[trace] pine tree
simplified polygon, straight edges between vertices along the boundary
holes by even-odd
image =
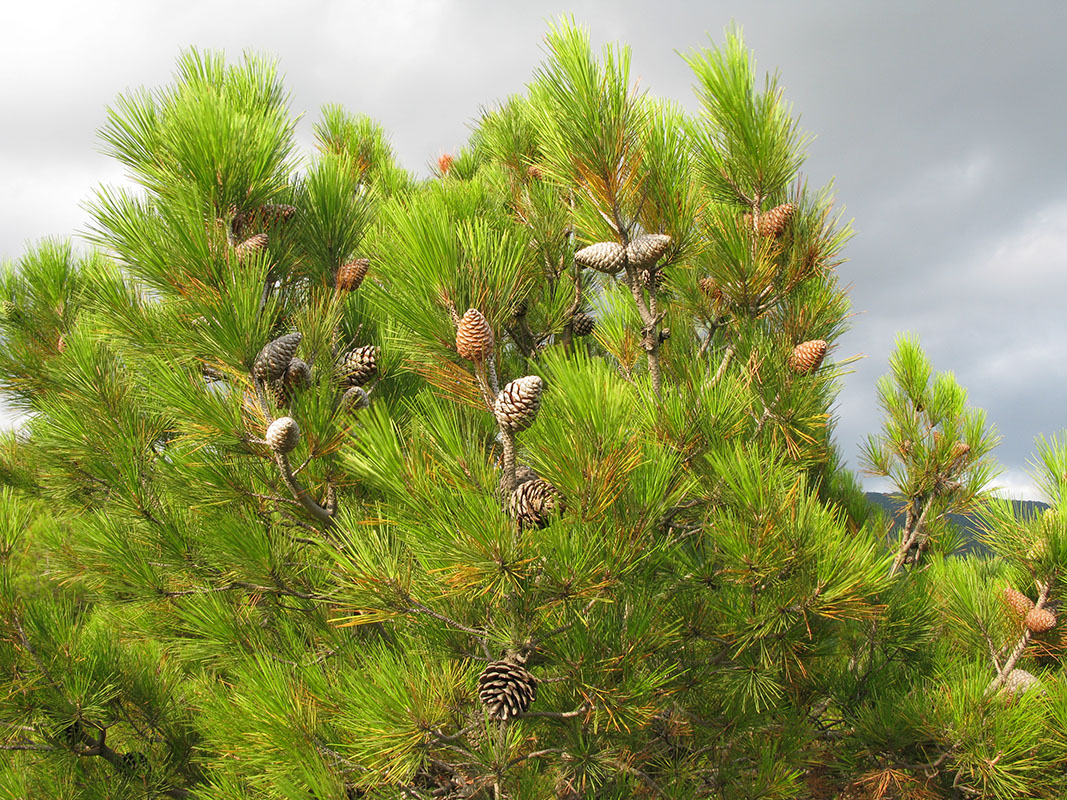
[[[635,91],[626,47],[593,54],[586,31],[564,19],[548,31],[546,60],[525,92],[484,113],[466,146],[420,182],[398,167],[380,127],[334,106],[324,109],[314,156],[298,159],[284,91],[271,63],[252,57],[229,66],[216,54],[184,53],[173,86],[121,96],[101,134],[107,151],[127,167],[140,192],[100,188],[93,203],[95,253],[79,259],[66,244],[44,243],[4,274],[2,388],[31,418],[0,450],[0,585],[5,747],[0,793],[13,797],[540,798],[914,796],[1053,796],[1064,775],[1055,668],[1055,580],[1063,552],[1067,444],[1041,450],[1059,507],[1040,521],[1016,522],[1008,507],[986,503],[990,543],[1004,561],[953,560],[944,514],[983,499],[993,441],[951,378],[932,378],[917,345],[903,343],[881,392],[891,421],[868,450],[873,467],[893,477],[910,510],[903,540],[892,547],[833,446],[830,408],[844,363],[834,351],[849,309],[835,272],[850,232],[833,210],[831,190],[808,191],[800,172],[805,142],[773,75],[761,83],[739,33],[684,57],[694,71],[700,115]]]

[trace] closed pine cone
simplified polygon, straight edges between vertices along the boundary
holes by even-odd
[[[790,356],[789,361],[789,367],[798,374],[805,374],[813,372],[820,366],[827,349],[827,342],[823,340],[810,340],[797,345]]]
[[[712,301],[720,300],[723,297],[721,288],[715,280],[711,276],[706,276],[700,279],[699,284],[702,293]]]
[[[1021,617],[1026,617],[1034,607],[1034,604],[1026,595],[1012,587],[1008,587],[1004,593],[1005,600],[1012,609]]]
[[[536,478],[520,482],[510,495],[508,507],[510,514],[524,527],[545,528],[549,523],[549,517],[558,510],[562,510],[562,502],[557,490],[551,483],[540,478]]]
[[[595,321],[593,317],[586,313],[580,311],[575,313],[572,319],[572,330],[576,336],[586,336],[592,333],[595,327]]]
[[[1036,689],[1044,693],[1045,691],[1037,677],[1025,670],[1015,668],[1009,674],[1002,687],[1002,691],[1012,697],[1020,693],[1023,693],[1031,689]]]
[[[630,263],[637,267],[651,267],[665,253],[671,241],[671,236],[663,234],[644,234],[632,240],[626,248],[626,255]]]
[[[492,330],[487,320],[479,310],[472,308],[467,310],[457,325],[456,342],[456,349],[460,356],[471,361],[482,362],[492,354],[495,346],[495,338]]]
[[[283,379],[269,382],[267,388],[274,401],[275,405],[279,408],[288,408],[292,398],[292,387]]]
[[[348,388],[344,393],[341,400],[341,406],[343,410],[351,412],[365,408],[369,406],[369,398],[365,390],[358,386],[354,386]]]
[[[302,334],[298,332],[293,332],[277,338],[266,344],[257,356],[253,368],[254,377],[262,381],[268,381],[277,380],[283,377],[302,339]]]
[[[246,239],[237,245],[235,249],[238,258],[243,258],[249,256],[254,253],[260,252],[266,249],[268,242],[268,237],[266,233],[258,233]]]
[[[505,721],[527,711],[536,697],[537,680],[525,668],[511,660],[506,659],[489,664],[479,676],[479,696],[486,708],[487,718]]]
[[[588,246],[576,252],[574,256],[576,263],[584,267],[589,267],[608,274],[615,274],[623,268],[626,261],[627,253],[626,249],[616,242],[600,242]]]
[[[758,233],[763,236],[774,238],[782,233],[796,209],[795,204],[785,203],[760,214],[759,219]],[[745,214],[745,219],[748,224],[752,225],[752,214]]]
[[[1045,608],[1032,608],[1026,616],[1025,622],[1028,629],[1035,633],[1042,633],[1051,629],[1055,626],[1057,619],[1056,614]]]
[[[367,345],[348,352],[342,358],[340,373],[343,385],[350,386],[362,386],[372,379],[378,371],[377,361],[381,350],[377,346]]]
[[[296,207],[286,204],[269,203],[260,206],[255,213],[255,217],[258,222],[264,226],[268,226],[291,220],[296,215]]]
[[[664,282],[665,278],[664,273],[654,265],[638,268],[637,273],[637,278],[640,285],[645,288],[658,290]]]
[[[359,288],[367,273],[370,265],[369,259],[365,258],[359,258],[344,264],[338,268],[336,278],[336,287],[344,291],[353,291]]]
[[[283,454],[291,452],[297,445],[300,439],[300,427],[292,417],[281,417],[269,425],[266,432],[265,438],[269,447],[276,452]]]
[[[540,404],[543,382],[539,376],[524,376],[508,383],[497,397],[494,406],[494,413],[499,425],[506,431],[519,432],[531,426],[535,420]]]
[[[311,383],[311,368],[306,362],[297,357],[293,357],[290,362],[285,372],[284,379],[287,384],[292,387],[304,388]]]

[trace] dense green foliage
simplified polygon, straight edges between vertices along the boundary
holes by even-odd
[[[596,798],[1057,797],[1067,791],[1067,693],[1060,676],[1060,628],[1033,633],[1003,599],[1009,587],[1054,610],[1067,553],[1067,440],[1041,442],[1037,470],[1053,509],[1023,521],[988,495],[996,437],[950,374],[934,374],[918,343],[902,339],[879,391],[887,422],[864,450],[869,471],[891,478],[907,514],[897,542],[839,462],[829,413],[846,360],[833,351],[849,312],[837,271],[848,235],[827,190],[809,191],[800,172],[806,141],[773,76],[761,81],[739,34],[687,55],[701,109],[696,116],[635,90],[625,47],[592,53],[586,32],[565,20],[548,32],[545,62],[526,89],[478,119],[468,145],[421,182],[398,167],[382,130],[372,121],[329,106],[316,126],[317,153],[298,155],[285,93],[270,62],[186,52],[172,87],[120,97],[100,136],[141,190],[98,189],[93,202],[95,252],[82,258],[65,243],[42,243],[2,275],[0,387],[29,417],[0,447],[0,745],[2,798]],[[960,558],[948,513],[981,509],[993,558]]]

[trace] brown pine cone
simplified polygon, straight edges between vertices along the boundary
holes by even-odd
[[[367,383],[377,374],[378,368],[377,362],[380,354],[380,348],[372,345],[367,345],[345,353],[341,360],[340,371],[340,376],[343,386],[361,386]]]
[[[819,368],[827,350],[827,342],[823,340],[810,340],[797,345],[794,349],[789,359],[789,366],[796,374],[807,374],[815,371]]]
[[[1041,633],[1050,630],[1056,625],[1057,619],[1056,615],[1051,611],[1045,608],[1032,608],[1026,616],[1025,623],[1028,629],[1035,633]]]
[[[519,483],[513,491],[508,501],[508,509],[512,517],[519,521],[521,527],[543,528],[547,526],[551,515],[562,510],[563,505],[557,489],[550,483],[540,478],[533,478]]]
[[[629,263],[639,268],[653,266],[666,251],[670,244],[671,236],[664,234],[644,234],[631,241],[626,248],[626,253]]]
[[[485,706],[488,718],[505,721],[527,711],[536,698],[537,680],[525,668],[511,660],[506,659],[489,664],[479,676],[479,696]]]
[[[277,338],[266,344],[257,356],[253,366],[254,377],[262,381],[269,381],[281,379],[284,375],[302,339],[302,334],[298,332],[293,332]]]
[[[532,180],[540,180],[543,176],[543,171],[537,164],[531,164],[527,169],[527,177]]]
[[[522,377],[508,383],[497,397],[494,406],[495,417],[502,429],[513,432],[520,432],[533,424],[539,409],[543,383],[540,377],[531,375]]]
[[[572,319],[572,329],[575,336],[586,336],[591,334],[595,328],[595,321],[593,317],[586,313],[580,311],[575,313]]]
[[[268,243],[268,237],[266,233],[258,233],[244,240],[235,247],[235,252],[239,259],[244,258],[258,252],[265,250]]]
[[[338,268],[335,281],[337,288],[343,291],[353,291],[359,288],[367,273],[370,265],[369,259],[365,258],[359,258],[344,264]]]
[[[488,322],[479,310],[472,308],[467,310],[457,325],[456,342],[456,349],[460,356],[466,359],[480,363],[493,354],[496,339]]]
[[[284,454],[291,452],[297,445],[300,439],[300,429],[296,421],[290,417],[280,417],[268,426],[265,437],[269,447],[276,452]]]
[[[616,274],[625,266],[627,252],[624,247],[616,242],[600,242],[588,246],[576,252],[574,256],[576,263],[584,267],[589,267],[608,274]]]
[[[260,206],[255,213],[256,220],[261,224],[265,226],[270,226],[282,222],[290,221],[295,215],[297,210],[293,205],[283,204],[268,203]]]
[[[782,233],[796,209],[795,204],[785,203],[760,214],[759,219],[758,233],[762,236],[776,238]],[[744,214],[746,223],[752,225],[752,214]]]
[[[718,301],[723,297],[721,288],[713,278],[709,276],[705,276],[699,280],[699,286],[703,294],[712,301]]]
[[[1021,617],[1026,617],[1034,607],[1034,603],[1026,595],[1012,587],[1008,587],[1004,593],[1005,600],[1012,609]]]
[[[296,388],[302,388],[309,385],[311,381],[311,368],[306,362],[297,357],[292,357],[284,375],[284,381],[288,386]]]

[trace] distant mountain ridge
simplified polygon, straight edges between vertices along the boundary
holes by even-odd
[[[960,528],[967,541],[962,551],[985,553],[989,550],[981,543],[979,536],[981,529],[977,516],[973,514],[950,514],[949,518]],[[903,520],[903,503],[886,493],[878,492],[865,492],[867,499],[882,509],[893,521],[893,532],[898,530]],[[1013,500],[1016,516],[1025,517],[1038,514],[1050,507],[1044,502],[1026,500]]]

